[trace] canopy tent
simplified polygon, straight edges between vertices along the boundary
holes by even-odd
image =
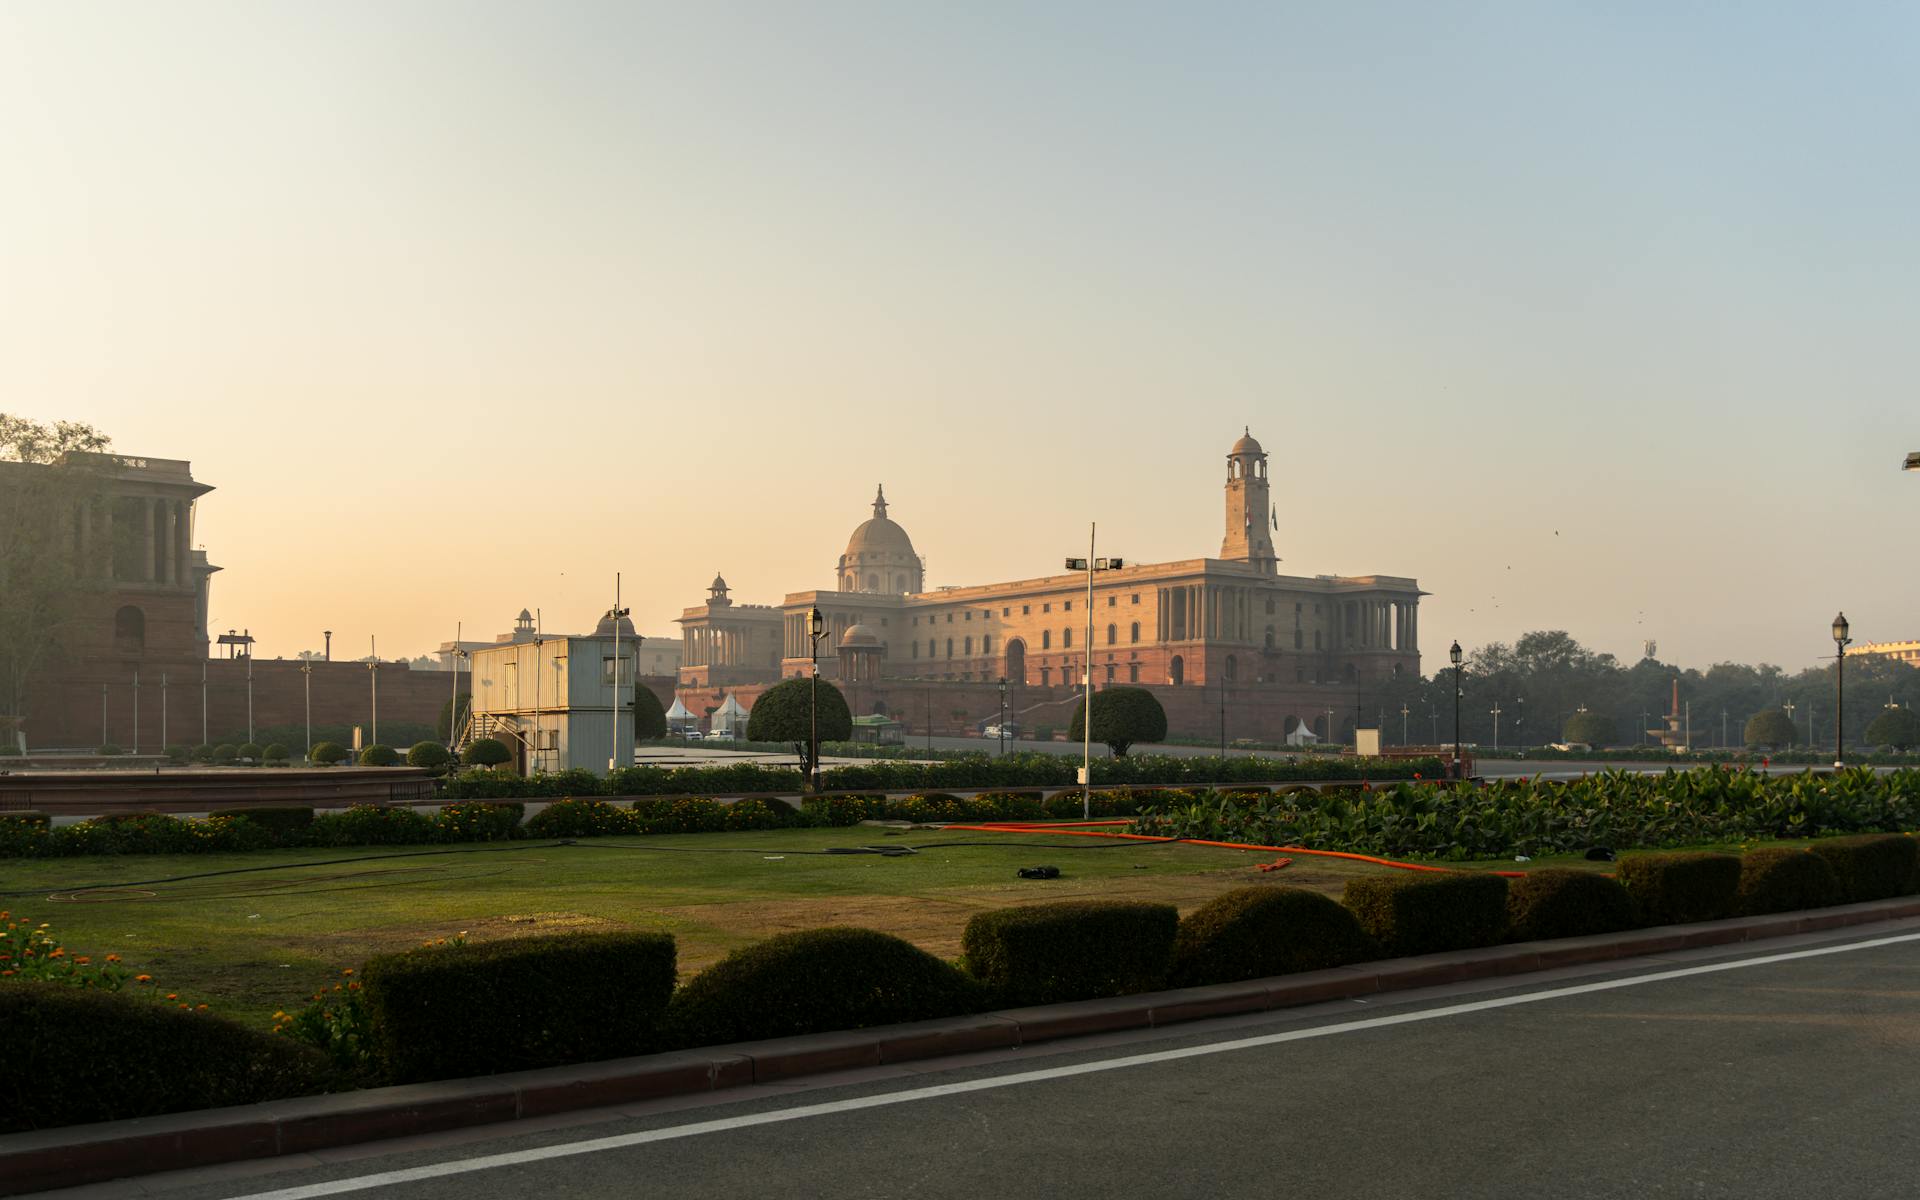
[[[684,734],[699,729],[699,718],[684,705],[677,694],[673,703],[664,716],[670,733]]]
[[[1286,744],[1296,746],[1317,744],[1322,740],[1311,730],[1303,719],[1299,719],[1295,729],[1287,734],[1285,738]]]
[[[737,738],[745,738],[749,717],[748,710],[739,703],[733,694],[729,693],[721,705],[713,712],[709,727],[710,731],[728,733]]]

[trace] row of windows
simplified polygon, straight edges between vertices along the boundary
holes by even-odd
[[[927,614],[925,619],[928,624],[933,624],[943,616],[945,623],[954,623],[954,612],[948,612],[944,614]],[[1117,595],[1111,594],[1106,597],[1108,607],[1117,606]],[[971,621],[974,615],[972,610],[963,610],[961,615],[964,621]],[[1140,593],[1131,593],[1130,604],[1138,605],[1141,600]],[[1073,600],[1063,600],[1063,611],[1073,611]],[[1042,602],[1042,613],[1052,613],[1052,602]],[[1006,619],[1011,616],[1011,605],[1002,607],[1001,616]],[[1021,609],[1022,615],[1031,615],[1031,604],[1022,604]],[[988,610],[980,613],[982,620],[991,619],[992,613]],[[912,623],[917,626],[921,623],[921,617],[915,616]],[[1269,604],[1269,612],[1273,611]]]

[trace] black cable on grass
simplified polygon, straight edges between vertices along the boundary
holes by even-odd
[[[0,891],[0,898],[44,895],[51,891],[70,893],[97,889],[132,888],[227,876],[396,859],[556,848],[574,843],[568,840],[559,841],[397,852],[297,863],[281,863],[242,868],[234,868],[122,883],[106,883],[10,891]]]

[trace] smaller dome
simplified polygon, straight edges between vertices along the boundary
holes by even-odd
[[[1243,436],[1235,442],[1229,453],[1230,457],[1237,457],[1245,455],[1258,456],[1264,454],[1263,449],[1258,441],[1252,438],[1248,427],[1243,427]]]
[[[534,619],[532,613],[527,609],[523,608],[518,615],[517,620],[523,622],[530,622]]]
[[[724,592],[728,590],[728,586],[723,577],[717,573],[710,586],[710,591],[720,592]]]
[[[839,641],[840,648],[845,649],[880,648],[882,644],[879,638],[869,626],[856,623],[845,630]]]
[[[594,632],[594,636],[613,637],[615,632],[611,609],[599,620]],[[637,640],[638,636],[630,618],[622,616],[619,621],[618,634],[623,639]]]

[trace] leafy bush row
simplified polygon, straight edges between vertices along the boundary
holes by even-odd
[[[637,767],[617,769],[605,778],[579,769],[521,777],[487,770],[465,771],[444,781],[447,798],[522,798],[800,792],[805,781],[798,769],[743,763],[712,767]],[[1440,773],[1439,760],[1308,758],[1295,761],[1246,757],[1188,757],[1147,755],[1095,760],[1092,780],[1098,786],[1205,784],[1413,778]],[[1072,756],[1029,753],[994,756],[971,752],[931,763],[883,761],[845,766],[822,772],[823,791],[840,792],[1046,787],[1071,787],[1080,762]]]
[[[444,805],[430,816],[404,807],[361,806],[317,816],[310,807],[283,807],[225,810],[203,819],[152,813],[113,814],[54,828],[43,813],[0,813],[0,858],[46,858],[91,855],[222,853],[279,848],[433,844],[496,841],[520,836],[520,804],[456,803]]]
[[[1614,771],[1568,782],[1498,781],[1482,787],[1409,781],[1356,788],[1301,789],[1250,798],[1215,792],[1195,799],[1164,799],[1141,810],[1141,833],[1458,860],[1577,853],[1593,846],[1648,849],[1771,838],[1791,839],[1920,828],[1920,770],[1879,774],[1863,768],[1780,776],[1706,768],[1650,775]]]

